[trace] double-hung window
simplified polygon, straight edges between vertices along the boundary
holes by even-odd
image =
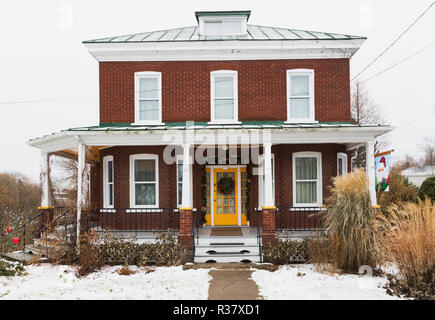
[[[265,192],[264,188],[265,178],[264,157],[264,155],[260,155],[259,158],[259,169],[258,184],[259,196],[258,207],[260,208],[263,206],[264,202],[264,196]],[[271,154],[271,162],[272,184],[272,198],[275,199],[275,161],[274,154]]]
[[[238,118],[237,77],[237,71],[213,71],[211,74],[211,123],[238,123]]]
[[[158,188],[158,155],[149,154],[130,155],[130,206],[133,208],[157,208],[159,203],[158,197],[159,193]]]
[[[180,207],[182,205],[183,179],[183,161],[182,157],[179,157],[179,159],[177,159],[177,205]],[[192,170],[190,170],[191,174],[190,179],[190,185],[192,188]],[[191,195],[192,197],[192,192],[191,191]],[[192,202],[192,198],[191,199],[191,204]]]
[[[294,206],[319,206],[322,202],[322,185],[321,158],[321,154],[314,152],[299,152],[293,154],[293,202]]]
[[[103,200],[104,208],[113,208],[114,204],[114,179],[113,156],[107,156],[103,158]]]
[[[338,153],[337,156],[337,175],[340,176],[346,175],[348,173],[347,158],[347,154],[345,153]]]
[[[292,70],[287,70],[287,122],[297,123],[310,122],[315,122],[314,117],[314,70],[302,69],[294,69]]]
[[[162,124],[162,103],[161,72],[137,72],[135,75],[135,123],[140,124]]]

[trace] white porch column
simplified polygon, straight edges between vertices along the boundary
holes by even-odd
[[[83,201],[83,184],[84,176],[83,178],[85,167],[85,156],[86,158],[85,146],[80,140],[78,143],[78,160],[77,165],[78,169],[77,192],[77,219],[76,217],[77,225],[76,229],[77,235],[77,245],[79,245],[80,237],[80,230],[81,216]]]
[[[188,208],[192,209],[193,204],[192,203],[192,189],[190,177],[191,177],[192,164],[190,158],[190,149],[191,145],[189,144],[184,144],[183,147],[183,165],[182,188],[182,203],[181,207],[186,209]]]
[[[368,178],[369,184],[369,190],[371,202],[373,206],[377,205],[376,193],[375,186],[375,162],[374,151],[375,141],[371,140],[373,141],[368,141],[365,143],[366,151],[366,173]]]
[[[263,165],[264,167],[264,189],[263,187],[264,193],[264,201],[263,206],[266,207],[273,207],[275,206],[275,202],[274,202],[272,190],[273,190],[272,180],[271,157],[271,143],[263,143],[263,147],[264,161]]]
[[[52,205],[50,191],[49,178],[50,180],[49,173],[49,161],[50,155],[46,152],[41,152],[41,174],[42,192],[41,203],[41,207],[48,207]]]

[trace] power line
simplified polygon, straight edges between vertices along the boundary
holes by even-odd
[[[425,11],[405,29],[388,47],[383,51],[371,62],[361,71],[354,77],[353,76],[352,81],[355,79],[366,70],[371,66],[382,56],[396,43],[417,23],[435,4],[434,0]]]
[[[410,59],[420,53],[426,50],[432,46],[435,45],[435,42],[431,43],[427,46],[402,60],[390,66],[378,73],[367,79],[360,82],[361,84],[366,82],[380,75],[397,66]]]

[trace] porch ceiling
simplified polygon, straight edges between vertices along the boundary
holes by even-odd
[[[85,127],[69,129],[60,132],[30,140],[26,144],[48,152],[56,152],[68,149],[75,149],[79,140],[86,145],[102,148],[101,146],[144,145],[178,145],[186,143],[186,136],[194,144],[214,145],[261,144],[267,141],[277,144],[301,144],[324,143],[337,143],[351,145],[373,140],[379,136],[392,131],[394,127],[387,125],[322,124],[277,124],[249,125],[242,124],[238,125],[195,125],[187,127],[183,125],[141,126],[117,126],[111,127],[103,126]]]

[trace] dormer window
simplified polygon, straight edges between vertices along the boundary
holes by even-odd
[[[199,33],[201,36],[238,35],[242,35],[247,34],[247,22],[249,18],[250,11],[219,11],[215,12],[195,12],[198,21],[199,27]]]
[[[241,34],[241,26],[242,22],[240,21],[223,20],[217,21],[204,21],[204,35],[228,35]]]

